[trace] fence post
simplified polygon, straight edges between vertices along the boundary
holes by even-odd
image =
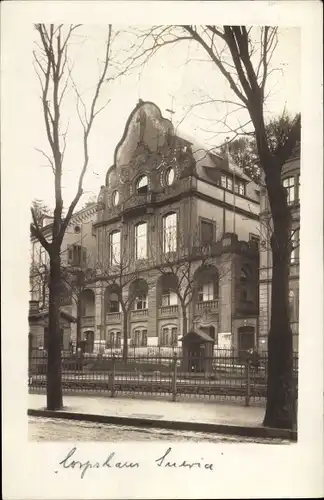
[[[115,354],[113,354],[112,357],[112,368],[109,374],[109,381],[110,397],[114,397],[115,393]]]
[[[173,364],[172,381],[172,401],[176,402],[177,390],[177,354],[178,353],[174,352]]]
[[[247,359],[246,362],[246,390],[245,401],[245,405],[247,408],[250,404],[251,380],[251,364],[249,359]]]

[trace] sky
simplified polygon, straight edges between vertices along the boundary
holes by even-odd
[[[104,85],[99,103],[99,107],[109,100],[108,105],[97,117],[92,130],[89,143],[90,159],[89,167],[84,180],[84,193],[78,205],[78,210],[90,197],[99,195],[100,186],[105,183],[105,174],[112,164],[115,148],[122,136],[127,118],[140,99],[152,101],[159,106],[164,116],[170,118],[171,114],[165,110],[173,108],[172,120],[179,134],[189,138],[194,137],[209,147],[218,145],[232,134],[220,121],[226,112],[224,105],[215,103],[196,106],[188,113],[192,105],[211,99],[218,100],[233,99],[233,94],[224,78],[207,58],[201,48],[193,42],[184,41],[176,45],[170,45],[162,49],[143,67],[134,69],[116,80]],[[284,109],[293,114],[300,111],[300,28],[280,28],[278,45],[272,59],[272,68],[281,69],[271,74],[268,81],[268,88],[272,92],[266,103],[266,118],[280,115]],[[70,59],[73,63],[73,79],[86,103],[90,102],[104,53],[107,27],[103,25],[83,25],[76,33],[70,47]],[[40,98],[40,86],[35,71],[29,94],[34,110],[32,135],[33,163],[39,181],[31,187],[30,197],[43,200],[49,207],[54,207],[53,175],[44,156],[37,149],[49,153]],[[82,163],[82,130],[77,117],[75,93],[69,88],[62,107],[63,125],[69,123],[63,180],[63,199],[66,208],[76,192],[76,184]],[[114,33],[119,32],[114,41],[112,51],[112,60],[116,62],[125,60],[129,55],[130,44],[134,41],[133,28],[113,26]],[[233,129],[247,121],[246,110],[230,114],[229,124]],[[112,67],[108,76],[115,74],[117,70]],[[39,39],[35,30],[35,43]],[[35,44],[34,51],[39,50]]]

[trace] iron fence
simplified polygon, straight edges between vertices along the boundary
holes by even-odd
[[[220,350],[211,357],[183,356],[182,350],[174,349],[169,353],[160,349],[151,350],[139,348],[129,350],[127,360],[123,360],[121,353],[115,352],[91,355],[77,355],[70,352],[62,352],[62,385],[64,393],[106,394],[111,397],[126,395],[133,397],[139,396],[143,397],[166,398],[175,401],[185,399],[214,400],[228,402],[234,402],[245,405],[264,405],[266,396],[267,374],[267,354],[263,353],[254,358],[244,353],[235,353],[231,350]],[[46,389],[47,369],[47,351],[32,350],[29,354],[29,390],[42,392]],[[297,388],[298,358],[294,355],[294,376]]]

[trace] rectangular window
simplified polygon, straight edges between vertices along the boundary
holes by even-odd
[[[221,178],[221,187],[225,188],[226,190],[227,186],[227,180],[226,176],[222,175]]]
[[[234,191],[237,195],[239,192],[239,183],[235,182],[234,187]]]
[[[134,335],[134,345],[135,347],[139,347],[140,345],[140,330],[135,330]]]
[[[233,190],[233,185],[232,178],[228,177],[227,180],[227,189],[231,191]]]
[[[147,308],[147,296],[144,294],[140,294],[136,299],[135,305],[135,309],[138,310],[148,309]]]
[[[239,194],[243,196],[245,195],[245,184],[241,182],[239,184]]]
[[[165,307],[170,305],[170,294],[168,293],[164,293],[162,296],[162,302],[161,300],[162,307]]]
[[[116,231],[112,233],[111,233],[109,237],[109,241],[110,261],[110,265],[118,265],[120,262],[120,231]]]
[[[212,282],[208,282],[200,286],[198,294],[198,302],[202,302],[209,301],[214,299],[214,286]]]
[[[161,345],[163,346],[167,346],[169,342],[169,332],[168,328],[163,328],[162,330],[161,341]]]
[[[173,213],[168,215],[163,218],[163,248],[164,252],[173,252],[177,250],[177,214]]]
[[[136,225],[135,228],[135,251],[136,259],[146,259],[147,257],[147,223],[145,222],[146,223],[141,223]]]
[[[204,247],[204,245],[208,245],[212,243],[214,239],[214,226],[212,222],[204,221],[205,220],[201,221],[201,243]]]
[[[109,303],[109,312],[112,313],[116,313],[120,312],[120,306],[118,300],[110,300]]]
[[[297,229],[292,231],[291,240],[292,249],[291,254],[290,260],[291,264],[295,264],[299,262],[299,229]]]
[[[176,347],[178,344],[178,337],[177,328],[175,327],[174,326],[171,330],[171,338],[172,346]]]
[[[82,245],[73,245],[68,248],[68,263],[74,266],[82,266],[80,265],[86,264],[87,258],[87,250],[86,248],[81,246]]]
[[[147,347],[147,330],[142,330],[142,345],[143,347]]]
[[[283,186],[285,187],[287,194],[287,200],[288,204],[293,204],[295,200],[295,181],[294,177],[289,177],[283,180]]]

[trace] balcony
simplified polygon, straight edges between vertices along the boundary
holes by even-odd
[[[170,317],[177,316],[178,314],[178,305],[170,305],[168,306],[163,306],[159,308],[159,315],[165,317]]]
[[[202,311],[208,310],[209,311],[218,309],[219,303],[218,299],[214,299],[214,300],[199,302],[196,304],[197,310],[201,312]]]
[[[82,328],[86,327],[90,327],[94,328],[95,322],[95,316],[82,316],[81,319],[81,326]]]
[[[142,319],[148,317],[148,309],[138,309],[140,310],[135,310],[131,311],[131,320],[138,319]]]
[[[107,313],[106,316],[106,323],[116,323],[120,322],[121,318],[121,313],[119,312],[113,312],[111,313]]]

